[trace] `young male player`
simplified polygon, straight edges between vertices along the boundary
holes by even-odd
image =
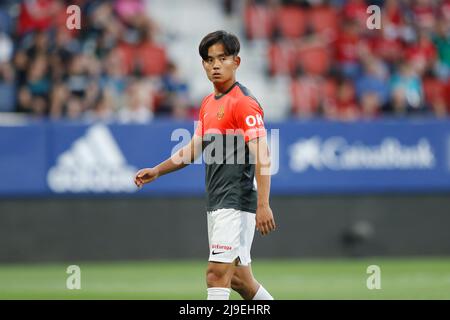
[[[184,147],[170,158],[155,167],[142,169],[135,175],[135,184],[139,187],[154,180],[158,177],[182,168],[191,163],[204,151],[206,167],[207,213],[210,252],[209,261],[206,275],[208,300],[229,300],[230,286],[246,300],[273,300],[272,296],[255,279],[252,274],[250,253],[255,227],[264,236],[276,228],[269,202],[270,182],[270,161],[263,119],[263,110],[257,101],[246,88],[236,81],[235,74],[241,60],[239,56],[240,44],[237,37],[224,31],[216,31],[205,36],[199,46],[199,51],[208,79],[214,84],[214,92],[203,99],[199,116],[199,124],[190,143]],[[254,183],[256,177],[256,189]]]

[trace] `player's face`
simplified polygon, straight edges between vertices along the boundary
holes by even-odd
[[[231,79],[235,79],[235,73],[240,63],[240,59],[238,56],[226,55],[224,47],[222,43],[217,43],[208,48],[208,56],[206,60],[203,60],[203,66],[207,74],[209,80],[215,84],[225,83]]]

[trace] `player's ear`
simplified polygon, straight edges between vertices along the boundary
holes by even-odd
[[[236,68],[240,66],[241,60],[240,56],[235,56],[234,59],[234,61]]]

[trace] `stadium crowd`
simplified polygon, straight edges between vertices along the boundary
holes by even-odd
[[[264,41],[268,43],[267,60],[267,77],[290,76],[291,114],[298,117],[321,117],[344,120],[390,116],[431,115],[444,118],[450,111],[450,0],[384,0],[375,1],[353,0],[247,0],[242,10],[236,1],[224,1],[224,14],[241,15],[247,41]],[[188,82],[181,77],[176,64],[169,59],[164,43],[157,41],[158,35],[164,32],[147,13],[144,0],[89,1],[85,0],[4,0],[0,4],[0,111],[27,113],[37,118],[103,120],[117,120],[121,122],[145,122],[155,117],[195,118],[199,102],[190,100]],[[82,11],[81,30],[68,30],[66,7],[73,4],[78,5]],[[368,29],[366,25],[368,4],[375,4],[381,7],[381,29]]]
[[[144,0],[89,1],[85,0],[62,1],[56,0],[26,0],[19,3],[15,1],[3,2],[0,8],[1,22],[0,51],[0,91],[2,95],[0,110],[27,113],[35,117],[48,117],[55,119],[116,120],[123,122],[146,122],[157,115],[168,115],[176,117],[187,117],[190,109],[187,84],[179,76],[176,65],[169,61],[164,46],[154,40],[159,28],[146,13]],[[67,6],[77,4],[81,9],[81,29],[69,30],[65,24],[69,16],[66,12]],[[19,9],[16,17],[12,18],[11,12],[14,8]]]
[[[273,0],[259,1],[248,1],[245,11],[245,27],[247,38],[251,40],[265,39],[269,41],[268,56],[269,76],[283,74],[291,77],[290,89],[293,114],[300,117],[324,116],[328,118],[347,120],[378,117],[382,115],[396,116],[425,115],[444,117],[450,112],[450,0],[390,0],[380,1],[346,0],[314,1]],[[372,4],[380,7],[380,29],[371,29],[366,26],[370,16],[374,12],[367,7]]]

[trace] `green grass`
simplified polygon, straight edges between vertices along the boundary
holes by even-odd
[[[256,260],[253,267],[254,275],[271,293],[277,299],[450,299],[450,258],[416,259],[400,259],[370,258],[372,259],[320,260]],[[66,270],[69,264],[33,265],[0,265],[0,299],[204,299],[206,294],[204,275],[206,262],[200,261],[157,261],[114,263],[75,263],[81,267],[81,290],[66,290]],[[381,290],[368,290],[366,286],[367,275],[366,270],[370,264],[377,264],[381,269]],[[232,293],[231,299],[239,299],[238,294]]]

